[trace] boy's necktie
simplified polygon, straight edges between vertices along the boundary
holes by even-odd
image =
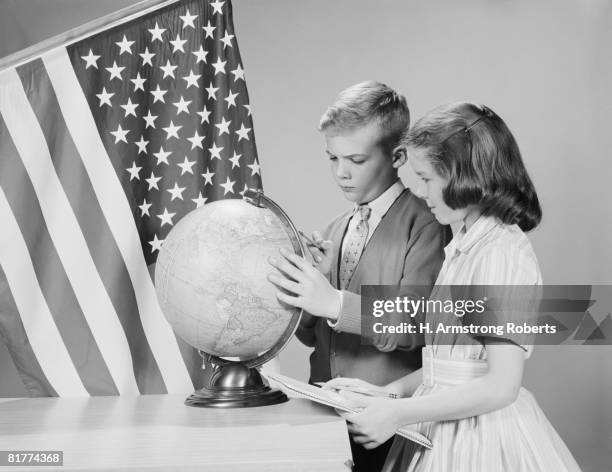
[[[359,205],[358,210],[360,220],[354,230],[347,237],[345,244],[345,250],[341,260],[340,269],[340,289],[345,289],[348,285],[359,260],[367,239],[369,229],[368,222],[371,212],[371,208],[367,205]]]

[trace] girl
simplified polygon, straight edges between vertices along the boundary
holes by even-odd
[[[355,414],[344,414],[356,441],[371,449],[389,439],[400,426],[418,423],[418,429],[432,440],[435,448],[427,450],[396,436],[383,471],[496,471],[578,471],[578,465],[529,392],[521,387],[524,362],[533,349],[525,340],[508,334],[492,333],[479,337],[473,334],[427,335],[423,356],[423,368],[386,386],[387,391],[409,398],[397,400],[370,397],[342,392],[365,409]],[[541,278],[536,257],[524,232],[535,228],[541,220],[541,210],[535,190],[523,164],[517,144],[503,120],[487,107],[462,102],[439,107],[421,118],[409,132],[406,139],[410,164],[421,180],[418,191],[440,223],[462,225],[445,249],[446,257],[431,298],[444,300],[449,285],[540,286]],[[339,390],[373,386],[356,379],[337,378],[327,383],[325,387]],[[427,313],[428,320],[439,322],[441,314]],[[511,316],[526,316],[525,312],[515,313]],[[496,324],[506,321],[497,317]]]

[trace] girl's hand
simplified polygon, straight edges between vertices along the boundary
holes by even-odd
[[[398,400],[376,397],[368,397],[350,392],[344,390],[341,394],[345,397],[354,405],[361,405],[364,409],[357,413],[349,413],[339,412],[342,417],[348,422],[348,430],[353,434],[353,438],[356,443],[361,444],[367,449],[373,449],[379,446],[393,436],[397,430],[405,424],[402,420],[403,415],[398,414]],[[402,408],[406,405],[405,401],[402,401]]]

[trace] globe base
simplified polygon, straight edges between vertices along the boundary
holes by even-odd
[[[208,385],[190,395],[185,401],[185,405],[197,407],[226,408],[240,408],[273,405],[288,401],[287,397],[281,390],[273,389],[266,385],[257,369],[248,367],[239,363],[233,363],[228,365],[217,366],[210,380]]]

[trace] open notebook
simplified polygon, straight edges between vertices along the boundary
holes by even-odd
[[[288,394],[292,394],[342,411],[354,413],[360,411],[348,405],[346,399],[339,394],[330,390],[324,390],[320,388],[291,378],[277,373],[265,373],[266,377],[278,384],[279,387]],[[395,433],[399,435],[429,449],[433,447],[432,443],[427,437],[408,427],[403,427]]]

